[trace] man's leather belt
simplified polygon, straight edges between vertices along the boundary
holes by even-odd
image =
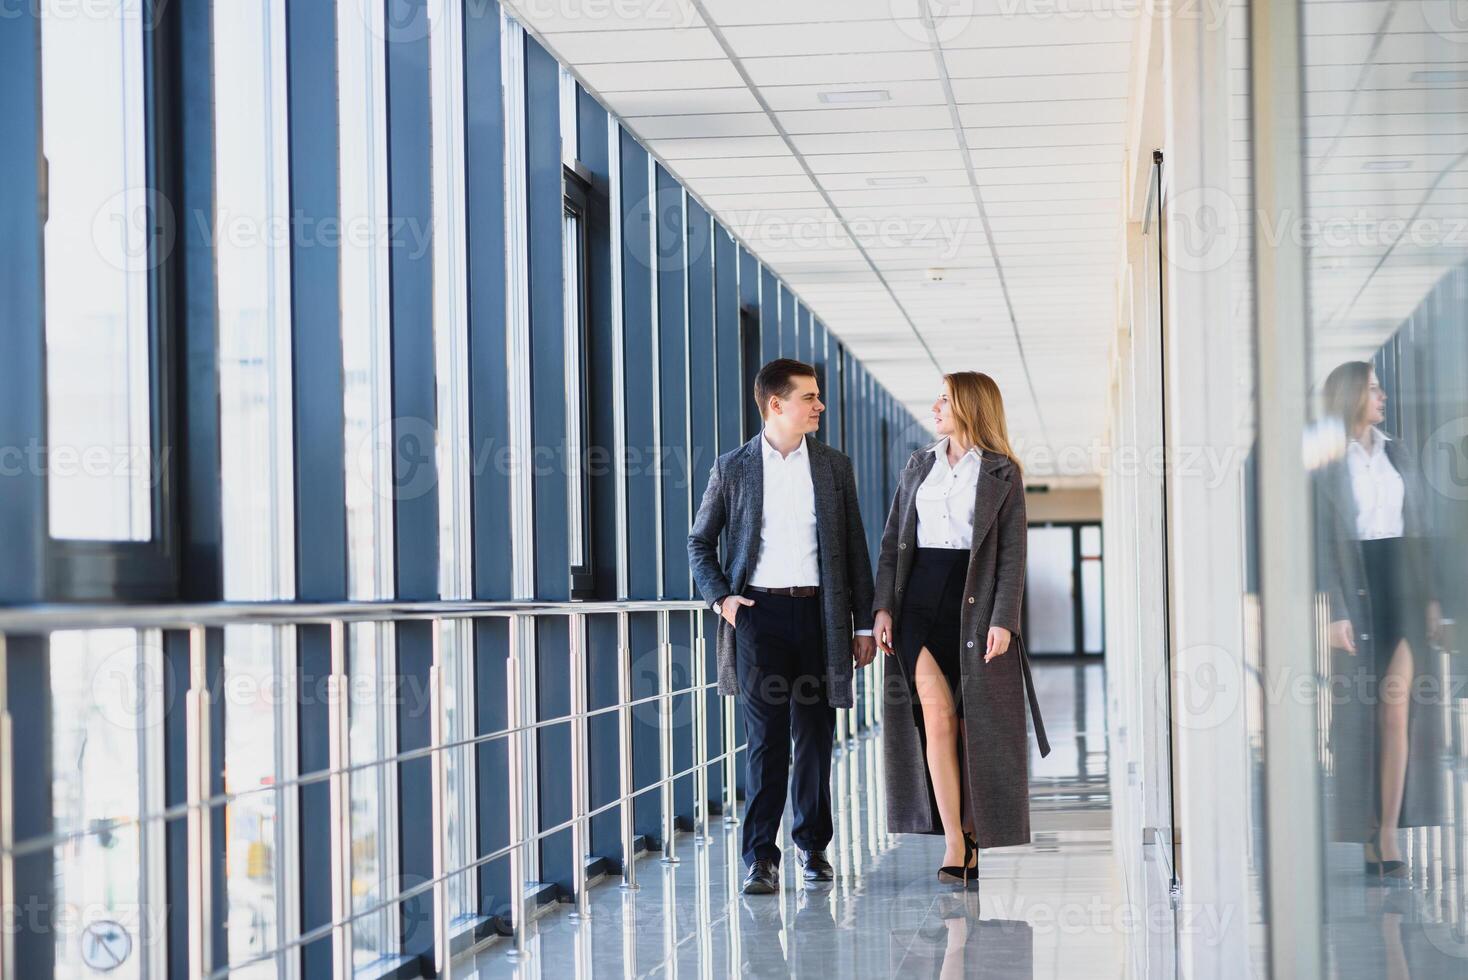
[[[769,588],[750,586],[751,591],[784,596],[797,597],[809,597],[816,596],[819,592],[819,586],[805,586]]]

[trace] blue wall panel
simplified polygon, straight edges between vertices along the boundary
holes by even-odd
[[[682,212],[683,191],[671,175],[658,164],[656,171],[659,222],[657,258],[660,439],[658,469],[661,476],[663,575],[663,596],[683,600],[692,596],[686,537],[690,526],[689,429],[688,353],[686,313],[687,263],[688,254]]]
[[[5,119],[7,138],[0,142],[0,229],[0,317],[0,386],[6,393],[6,408],[0,412],[0,446],[23,447],[42,436],[45,416],[41,195],[39,22],[37,5],[26,4],[0,19],[0,119]],[[6,560],[0,563],[0,603],[34,602],[44,598],[44,559],[47,523],[46,485],[40,467],[7,465],[0,480],[0,540],[5,542]]]
[[[510,487],[507,468],[494,463],[509,440],[505,326],[504,113],[501,73],[501,23],[496,11],[494,16],[466,16],[464,21],[465,139],[465,222],[469,348],[471,459],[488,463],[474,466],[471,473],[473,573],[473,593],[476,599],[509,599],[513,594],[509,550]],[[500,620],[479,620],[474,624],[475,698],[475,731],[481,735],[505,725],[505,662],[508,646],[507,625]],[[475,748],[475,775],[478,792],[477,849],[480,857],[508,843],[508,816],[503,788],[508,778],[507,741],[500,739],[482,743]],[[504,916],[508,909],[508,861],[503,859],[483,865],[478,875],[479,910],[486,915]]]
[[[436,427],[436,379],[433,330],[432,251],[392,248],[390,254],[394,487],[405,491],[394,495],[396,542],[396,596],[401,599],[430,600],[438,598],[438,510],[434,482],[419,479],[419,467],[434,466],[433,434]],[[390,214],[397,227],[432,228],[431,108],[427,10],[413,0],[387,0],[388,193]],[[400,816],[398,873],[407,881],[427,881],[433,874],[430,838],[417,830],[430,823],[431,767],[428,758],[417,758],[397,765]],[[432,625],[426,622],[410,622],[397,625],[397,680],[404,690],[426,690],[432,655]],[[399,749],[409,750],[429,744],[428,706],[407,698],[398,708]],[[399,908],[399,937],[404,955],[426,955],[431,951],[432,931],[417,921],[405,904]],[[425,492],[406,492],[426,485]]]
[[[527,201],[534,461],[535,597],[550,600],[569,600],[569,562],[566,361],[564,309],[562,144],[559,124],[560,66],[536,40],[526,37],[525,48],[527,141]],[[540,621],[536,628],[538,718],[564,717],[570,706],[567,622],[559,617]],[[538,730],[539,797],[541,828],[554,826],[568,819],[572,810],[566,764],[572,748],[568,723]],[[569,829],[541,841],[541,879],[570,891],[573,861]]]
[[[770,270],[761,266],[759,275],[760,289],[759,309],[762,344],[761,365],[782,356],[779,313],[781,286],[779,282]],[[760,365],[755,365],[756,372]]]
[[[660,588],[656,549],[657,521],[656,440],[654,435],[653,402],[649,395],[653,387],[652,271],[648,260],[649,246],[636,238],[652,221],[648,187],[649,156],[630,134],[622,130],[621,199],[624,347],[625,364],[627,472],[627,533],[629,564],[629,598],[656,599]]]

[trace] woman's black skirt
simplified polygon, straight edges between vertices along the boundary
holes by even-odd
[[[958,717],[962,717],[960,650],[960,620],[969,555],[969,549],[929,548],[918,547],[907,583],[899,621],[894,626],[896,652],[901,661],[909,686],[909,693],[916,723],[922,728],[921,705],[915,685],[917,659],[922,649],[927,648],[947,681]]]
[[[1403,639],[1407,640],[1418,663],[1426,651],[1426,603],[1424,598],[1414,594],[1407,539],[1399,537],[1360,541],[1371,607],[1371,630],[1377,679],[1383,676],[1398,645]]]

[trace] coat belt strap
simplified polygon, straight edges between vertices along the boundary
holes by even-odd
[[[1030,662],[1025,646],[1021,641],[1020,646],[1020,655],[1025,685],[1037,740],[1042,758],[1049,755],[1050,749],[1050,744],[1047,737],[1033,681]]]

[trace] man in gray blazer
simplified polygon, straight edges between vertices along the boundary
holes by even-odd
[[[824,852],[833,834],[829,783],[836,708],[852,706],[853,665],[865,668],[876,656],[871,634],[873,579],[850,458],[813,438],[823,411],[815,369],[799,361],[778,358],[761,368],[753,388],[764,422],[763,431],[741,447],[718,457],[689,537],[688,549],[694,578],[704,599],[722,616],[718,631],[719,692],[742,697],[748,744],[742,851],[749,869],[743,889],[747,895],[777,892],[780,854],[776,841],[790,780],[798,861],[807,881],[831,881],[833,874]],[[717,555],[721,533],[725,538],[725,562]]]

